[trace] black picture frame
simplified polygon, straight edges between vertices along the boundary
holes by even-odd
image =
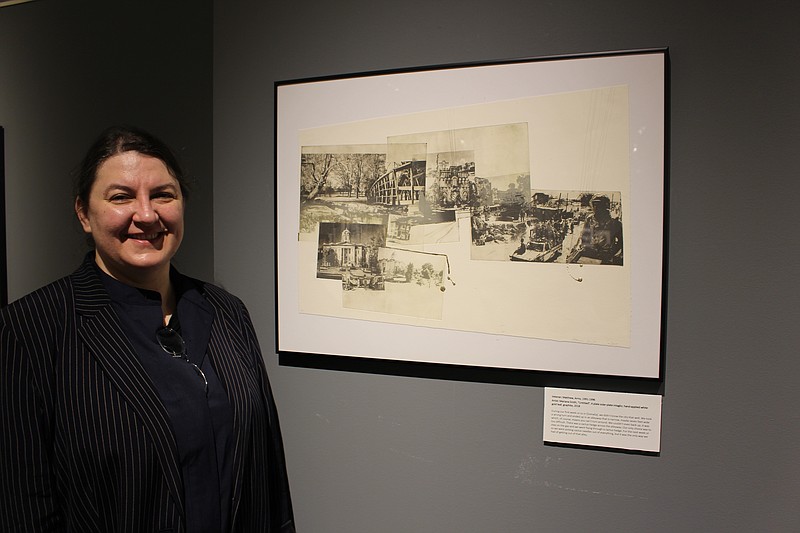
[[[391,373],[437,375],[469,374],[469,368],[480,369],[494,381],[515,382],[509,373],[524,371],[553,376],[619,377],[620,386],[630,391],[629,380],[661,380],[665,338],[668,190],[668,49],[660,48],[415,68],[283,81],[275,83],[275,141],[276,350],[281,364]],[[630,317],[610,342],[596,336],[576,339],[544,334],[526,335],[469,329],[470,318],[442,326],[428,317],[401,319],[362,309],[333,310],[340,281],[322,280],[319,275],[320,235],[309,237],[301,224],[301,162],[308,153],[379,143],[430,141],[422,132],[487,128],[502,114],[501,124],[522,123],[533,116],[544,131],[566,117],[584,119],[594,128],[599,127],[594,112],[608,109],[626,111],[625,131],[615,137],[616,153],[626,156],[627,182],[620,185],[600,177],[585,187],[541,185],[536,162],[531,166],[531,191],[548,190],[621,191],[619,220],[626,225],[625,264],[617,266],[565,263],[547,271],[566,294],[583,294],[598,310],[607,296],[599,287],[610,276],[620,274],[613,282],[628,287],[629,304],[621,297],[617,316]],[[441,287],[452,293],[474,289],[485,278],[464,276],[464,257],[449,250]],[[529,271],[498,262],[498,278],[510,274],[526,281],[544,272],[545,265],[529,265]],[[595,159],[607,155],[599,145],[580,163],[601,175]],[[579,327],[581,315],[563,306],[559,311]],[[624,93],[625,102],[596,105],[596,98],[613,98]],[[410,249],[438,255],[437,245],[424,244]],[[530,141],[531,161],[541,156],[540,145]],[[508,311],[515,316],[530,311],[516,302]],[[585,114],[568,115],[568,108],[586,105]],[[493,316],[505,309],[501,304],[489,309]],[[567,164],[570,151],[564,151],[559,161]],[[450,285],[445,279],[449,273],[459,283]],[[567,115],[547,115],[553,107]],[[463,237],[464,219],[457,221]],[[567,128],[560,139],[569,140]],[[330,302],[317,308],[319,299]]]

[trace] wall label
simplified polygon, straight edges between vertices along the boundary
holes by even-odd
[[[543,436],[544,442],[654,452],[660,452],[661,417],[662,397],[658,395],[610,392],[555,388],[545,388]]]

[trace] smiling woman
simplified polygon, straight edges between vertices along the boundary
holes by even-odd
[[[95,262],[102,271],[117,280],[132,286],[157,292],[161,295],[163,313],[166,320],[173,314],[175,303],[175,296],[170,279],[170,262],[180,246],[183,235],[184,204],[189,192],[188,180],[171,150],[162,142],[146,132],[128,127],[113,127],[106,130],[89,149],[75,176],[75,211],[83,228],[95,246]]]
[[[105,273],[127,284],[156,291],[164,296],[168,294],[170,261],[179,248],[183,235],[184,197],[179,183],[162,160],[132,150],[108,157],[97,169],[96,178],[87,199],[76,198],[75,209],[84,231],[92,236],[95,246],[95,261]]]
[[[107,129],[88,151],[75,177],[75,212],[94,247],[77,271],[13,303],[0,312],[0,465],[4,481],[0,485],[0,531],[74,530],[79,531],[173,531],[177,532],[294,531],[292,508],[277,412],[254,328],[243,302],[218,287],[183,275],[170,264],[183,238],[187,179],[170,149],[151,134],[128,126]]]

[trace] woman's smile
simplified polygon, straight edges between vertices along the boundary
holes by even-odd
[[[129,233],[125,235],[125,238],[140,241],[153,241],[163,236],[167,232],[157,232],[153,233],[144,234],[138,233]]]

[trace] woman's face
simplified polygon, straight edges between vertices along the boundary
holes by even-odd
[[[179,184],[161,160],[131,150],[110,157],[99,166],[89,194],[88,206],[76,199],[76,212],[85,232],[91,234],[95,244],[97,264],[107,273],[119,280],[136,285],[146,280],[168,279],[170,261],[179,248],[183,235],[184,202]]]

